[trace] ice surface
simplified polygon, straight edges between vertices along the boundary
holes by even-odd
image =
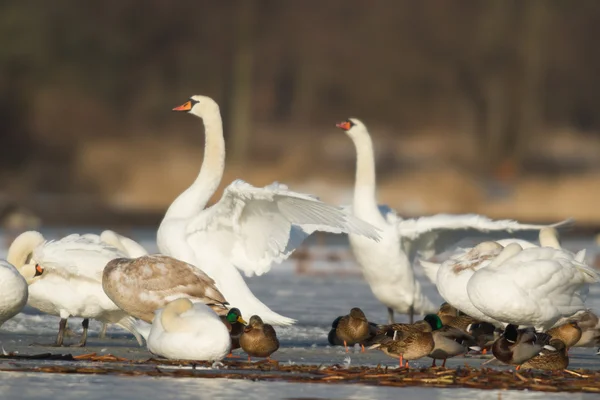
[[[298,320],[296,325],[289,327],[275,327],[282,346],[272,357],[278,361],[288,363],[375,365],[379,364],[393,366],[398,362],[378,351],[359,352],[358,345],[347,355],[343,348],[328,346],[327,336],[331,323],[337,316],[345,314],[354,306],[362,307],[369,319],[383,324],[387,318],[387,309],[375,299],[368,286],[351,262],[338,263],[321,261],[310,266],[321,275],[297,275],[296,270],[297,261],[291,260],[273,268],[266,276],[247,278],[248,285],[255,295],[276,312]],[[276,393],[276,397],[301,398],[315,397],[356,398],[390,398],[399,394],[417,398],[527,398],[558,398],[556,394],[502,391],[500,397],[497,392],[456,389],[393,388],[358,386],[236,381],[219,379],[206,379],[55,375],[20,373],[0,373],[0,390],[4,398],[21,398],[54,397],[59,392],[64,399],[129,398],[158,397],[195,398],[210,398],[219,394],[229,397],[243,395],[250,398],[263,398]],[[28,354],[37,354],[46,352],[80,354],[95,352],[104,354],[108,353],[132,359],[148,359],[151,355],[143,348],[139,348],[129,333],[113,325],[108,328],[108,338],[101,340],[96,337],[102,325],[95,321],[91,321],[89,344],[85,349],[72,348],[60,349],[28,346],[34,342],[52,342],[58,329],[58,317],[43,315],[28,306],[23,312],[4,324],[0,333],[0,343],[5,350]],[[596,349],[572,349],[570,368],[600,368],[600,357],[595,355]],[[153,233],[149,231],[122,232],[140,241],[151,252],[157,252]],[[592,257],[598,252],[593,240],[564,241],[563,245],[573,250],[588,248],[588,257]],[[425,292],[438,302],[442,301],[434,286],[417,266],[416,272]],[[600,286],[595,285],[590,288],[588,306],[600,312]],[[448,368],[466,364],[477,366],[483,359],[458,357],[448,360]],[[68,230],[43,232],[47,238],[55,238],[72,232]],[[69,320],[69,327],[79,334],[81,319],[73,318]],[[425,358],[410,364],[419,367],[429,366],[432,360]],[[568,394],[573,399],[592,397],[578,394]],[[407,322],[407,316],[397,315],[397,322]],[[351,272],[346,274],[332,274],[337,269]],[[344,241],[334,244],[337,250],[344,247]],[[0,243],[7,243],[9,239],[0,235]],[[0,258],[6,254],[6,248],[0,248]],[[68,337],[66,342],[76,342],[78,338]],[[100,232],[100,230],[77,230],[81,232]]]

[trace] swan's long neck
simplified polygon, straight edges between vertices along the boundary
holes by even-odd
[[[164,218],[187,218],[196,215],[202,211],[218,187],[224,172],[225,154],[225,144],[223,134],[222,120],[219,110],[217,109],[212,111],[207,115],[202,117],[204,122],[206,136],[204,158],[199,174],[196,179],[189,188],[179,195],[177,199],[171,204]]]
[[[10,263],[18,269],[25,265],[29,260],[35,248],[39,245],[44,242],[44,238],[39,232],[33,231],[29,231],[23,233],[16,238],[8,249],[7,260]]]
[[[371,138],[366,130],[363,134],[352,138],[356,148],[357,156],[355,184],[353,208],[355,215],[369,222],[374,223],[383,220],[377,206],[376,195],[376,182],[375,163],[373,146]]]

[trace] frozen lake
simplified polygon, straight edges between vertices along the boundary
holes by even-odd
[[[246,279],[253,293],[275,311],[299,321],[293,327],[275,327],[282,346],[272,357],[281,363],[336,364],[375,366],[379,364],[395,367],[398,362],[378,351],[359,352],[358,346],[347,355],[341,347],[330,347],[327,342],[327,334],[334,318],[347,313],[351,307],[360,306],[371,321],[384,323],[387,318],[386,309],[375,299],[367,285],[350,262],[341,263],[321,261],[311,267],[321,273],[301,275],[296,273],[296,261],[292,260],[278,266],[264,276]],[[243,396],[256,399],[275,394],[281,398],[388,398],[399,395],[421,398],[561,398],[561,394],[514,391],[480,391],[468,389],[400,388],[373,387],[358,385],[332,385],[273,382],[256,382],[220,379],[162,378],[82,375],[0,372],[0,389],[5,398],[28,398],[55,397],[59,392],[62,399],[131,398],[156,397],[199,398],[209,398]],[[145,349],[138,346],[134,339],[118,328],[110,327],[108,331],[110,338],[101,340],[96,337],[101,325],[93,320],[87,348],[54,348],[30,345],[35,342],[52,343],[58,328],[58,317],[43,315],[27,307],[24,312],[4,324],[0,336],[0,341],[4,350],[21,354],[58,353],[83,354],[87,353],[112,354],[135,360],[144,360],[152,357]],[[569,369],[599,369],[600,357],[595,355],[596,349],[572,349]],[[566,240],[563,246],[576,250],[585,247],[591,257],[597,252],[594,242],[590,240]],[[469,357],[458,357],[448,360],[447,366],[451,368],[464,365],[476,366],[485,360]],[[156,250],[152,234],[145,231],[134,231],[132,235],[152,251]],[[417,272],[425,291],[438,302],[442,301],[433,284],[426,279],[418,267]],[[592,309],[600,310],[600,286],[591,287],[588,304]],[[432,360],[425,358],[411,363],[414,367],[427,367]],[[69,326],[79,334],[80,319],[69,319]],[[571,398],[590,398],[591,395],[567,394]],[[70,233],[66,231],[45,232],[49,236]],[[332,269],[342,269],[350,273],[338,274],[330,273]],[[396,318],[401,322],[408,321],[404,315]],[[336,248],[344,246],[341,241],[333,244]],[[68,337],[67,342],[75,342],[78,338]],[[0,360],[0,366],[13,361]],[[508,368],[491,364],[495,368]],[[244,354],[238,349],[234,354]]]

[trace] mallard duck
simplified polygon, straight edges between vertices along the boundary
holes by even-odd
[[[499,339],[496,340],[492,346],[493,355],[500,361],[507,364],[519,365],[535,356],[544,348],[555,350],[548,344],[551,338],[548,334],[542,333],[538,333],[532,328],[518,330],[516,325],[509,324]]]
[[[241,347],[248,355],[248,360],[251,361],[251,357],[265,357],[270,361],[270,355],[276,351],[279,347],[279,343],[274,328],[269,324],[264,324],[261,318],[254,314],[250,319],[248,324],[244,329],[239,341]]]
[[[594,347],[600,345],[600,321],[598,317],[591,310],[586,310],[585,312],[581,313],[574,318],[571,318],[571,321],[575,321],[582,330],[582,335],[578,342],[573,346],[578,347]]]
[[[400,367],[404,366],[402,361],[406,360],[405,368],[409,368],[408,361],[418,359],[427,356],[434,348],[434,340],[431,332],[413,331],[396,331],[396,340],[386,335],[382,335],[376,336],[372,341],[376,343],[369,347],[369,349],[379,349],[390,357],[398,358]]]
[[[364,352],[364,346],[362,342],[371,337],[371,329],[368,321],[363,311],[359,308],[351,308],[350,314],[342,317],[338,321],[335,329],[335,333],[337,337],[343,344],[347,352],[349,352],[348,345],[352,346],[357,343],[361,343],[361,351]]]
[[[240,347],[239,339],[247,323],[242,317],[239,309],[235,308],[231,308],[226,316],[221,316],[220,318],[227,328],[229,332],[231,339],[231,351],[235,349],[241,348]],[[230,352],[229,356],[232,356],[231,352]]]
[[[169,303],[163,308],[157,311],[149,332],[139,329],[147,341],[147,347],[150,352],[170,359],[201,360],[215,361],[223,359],[230,351],[231,341],[228,330],[217,315],[206,305],[202,303],[192,303],[189,299],[179,298]],[[138,324],[147,324],[142,321],[138,321]]]
[[[490,323],[484,322],[478,322],[471,325],[466,331],[474,338],[473,344],[480,349],[482,354],[486,354],[493,344],[499,337],[499,333],[494,325]]]
[[[433,327],[437,325],[436,318],[439,320],[438,316],[434,314],[428,314],[423,320],[417,321],[411,324],[406,324],[398,323],[386,325],[378,325],[376,332],[377,336],[384,335],[391,337],[395,339],[396,335],[400,332],[405,332],[409,333],[414,332],[433,332]]]
[[[433,328],[434,348],[428,356],[433,359],[432,367],[436,367],[436,359],[442,359],[443,361],[442,367],[445,367],[447,358],[453,357],[464,353],[468,350],[469,344],[473,342],[475,338],[463,330],[447,325],[442,325],[441,319],[437,316],[437,323]]]
[[[457,317],[458,317],[459,313],[457,309],[448,303],[446,302],[445,302],[441,304],[437,314],[440,318],[441,319],[443,324],[446,325],[453,319]]]
[[[563,341],[559,339],[552,339],[549,344],[555,349],[554,351],[543,348],[539,354],[525,362],[520,367],[524,369],[557,370],[563,370],[567,368],[569,363],[569,358],[567,352],[567,347]]]
[[[571,321],[551,329],[546,332],[548,334],[554,339],[559,339],[568,348],[573,346],[581,339],[582,335],[582,330],[579,326],[577,322]]]

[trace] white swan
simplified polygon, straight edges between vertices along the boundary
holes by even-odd
[[[168,303],[163,309],[157,310],[150,330],[139,329],[146,338],[148,350],[152,353],[169,359],[188,360],[220,360],[226,357],[230,351],[231,341],[229,333],[225,325],[213,311],[202,303],[192,303],[189,299],[181,298]]]
[[[379,238],[376,228],[348,214],[339,208],[321,202],[313,196],[289,191],[286,186],[276,183],[263,188],[256,188],[238,179],[226,188],[220,200],[211,207],[204,209],[220,182],[223,174],[225,158],[225,146],[220,111],[216,102],[206,96],[194,96],[187,102],[173,110],[188,112],[203,119],[206,139],[204,160],[199,174],[194,183],[171,204],[158,230],[157,243],[161,252],[201,268],[215,281],[219,289],[231,305],[240,309],[243,315],[259,315],[267,323],[275,325],[287,325],[296,322],[272,311],[252,294],[236,267],[245,272],[247,276],[263,274],[269,270],[273,262],[282,262],[311,233],[316,230],[338,233],[349,232],[365,236],[370,240]]]
[[[560,249],[556,239],[551,247],[536,247],[522,250],[518,244],[509,244],[488,267],[480,269],[472,276],[467,285],[468,296],[473,305],[482,313],[498,321],[516,325],[531,326],[544,331],[564,322],[569,318],[586,311],[584,303],[588,290],[588,284],[600,281],[598,273],[581,261],[581,253],[576,254]],[[540,243],[544,245],[543,235],[554,236],[555,230],[544,230],[540,235]]]
[[[28,296],[28,288],[26,280],[20,275],[18,271],[13,265],[6,261],[0,259],[0,328],[3,323],[18,314],[24,307],[27,302]]]
[[[148,253],[146,249],[138,243],[131,239],[127,237],[121,235],[111,230],[105,230],[99,235],[100,240],[116,248],[124,253],[131,258],[136,258],[148,255]]]
[[[419,282],[415,279],[412,267],[417,252],[424,258],[428,258],[441,249],[444,244],[456,243],[462,238],[481,232],[498,231],[537,230],[544,226],[523,224],[510,220],[494,220],[475,214],[459,215],[441,214],[413,219],[403,219],[387,206],[378,206],[376,198],[376,179],[374,153],[371,137],[365,125],[359,119],[351,118],[335,126],[344,130],[354,143],[357,155],[355,188],[352,208],[354,215],[372,224],[383,231],[380,242],[371,241],[355,235],[350,235],[350,241],[353,252],[373,293],[388,309],[390,323],[393,323],[393,312],[408,313],[412,322],[414,312],[423,314],[436,312],[437,308],[422,292]]]
[[[70,235],[57,241],[45,241],[42,235],[33,230],[22,234],[15,239],[9,248],[8,259],[13,260],[29,285],[29,305],[47,314],[61,316],[59,331],[55,345],[62,345],[67,320],[70,316],[84,318],[84,330],[79,345],[85,345],[87,338],[88,319],[92,318],[107,323],[115,323],[130,331],[140,343],[141,339],[133,327],[134,320],[112,302],[103,291],[101,281],[104,267],[112,259],[125,256],[125,254],[99,240],[97,235]]]
[[[156,310],[162,308],[170,302],[178,298],[187,298],[194,302],[200,302],[207,305],[219,315],[227,316],[226,300],[216,287],[214,281],[201,270],[191,265],[168,256],[160,255],[152,255],[136,258],[117,258],[109,262],[104,269],[102,283],[104,291],[113,302],[129,314],[150,323]]]

